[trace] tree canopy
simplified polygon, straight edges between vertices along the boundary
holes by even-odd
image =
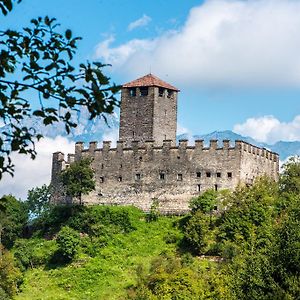
[[[118,102],[115,96],[120,88],[110,82],[110,78],[105,75],[102,70],[106,65],[96,62],[81,63],[78,67],[71,64],[76,53],[77,45],[81,38],[74,36],[70,28],[64,32],[59,32],[59,24],[56,19],[47,16],[32,19],[29,25],[25,27],[20,31],[9,29],[0,31],[0,120],[5,124],[0,137],[0,180],[4,171],[13,174],[14,166],[11,157],[12,152],[27,154],[33,159],[36,155],[35,144],[42,136],[38,129],[26,125],[26,121],[33,117],[40,118],[45,126],[60,122],[64,123],[66,132],[69,133],[71,128],[77,126],[74,117],[81,107],[86,107],[92,119],[99,115],[106,120],[105,114],[111,114]],[[0,8],[3,14],[7,14],[12,8],[13,0],[0,0]]]

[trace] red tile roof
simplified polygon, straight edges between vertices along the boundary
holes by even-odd
[[[176,91],[180,91],[177,88],[171,85],[160,79],[152,74],[149,74],[142,77],[125,84],[122,87],[124,88],[137,87],[154,86],[161,87],[172,90]]]

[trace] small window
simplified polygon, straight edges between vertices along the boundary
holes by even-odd
[[[135,180],[140,180],[141,178],[141,174],[139,173],[138,172],[135,176]]]
[[[182,181],[183,179],[183,178],[182,174],[177,174],[177,179],[178,181]]]
[[[131,97],[136,97],[136,88],[131,88],[130,90],[129,88],[129,93]]]
[[[221,173],[219,172],[217,172],[216,176],[217,174],[217,178],[221,178]]]
[[[139,159],[141,162],[143,160],[142,156],[140,156]]]
[[[201,185],[199,183],[197,186],[197,191],[200,192],[201,192]]]
[[[180,160],[180,156],[177,156],[177,159]]]
[[[140,90],[140,95],[143,96],[147,96],[148,94],[148,87],[141,87]]]
[[[206,177],[210,178],[211,176],[211,172],[206,172]]]
[[[228,172],[227,174],[228,178],[232,178],[232,172]]]
[[[159,176],[160,180],[165,180],[165,174],[164,173],[160,173]]]
[[[100,182],[103,183],[104,181],[104,177],[100,177]]]
[[[104,164],[102,162],[101,167],[101,169],[104,169]]]
[[[219,210],[218,209],[217,205],[215,205],[214,208],[215,211]]]
[[[167,90],[167,97],[170,98],[172,97],[173,93],[173,91],[171,90]]]
[[[201,177],[201,172],[196,172],[196,177],[199,178]]]
[[[122,176],[119,176],[118,179],[119,182],[122,182]]]
[[[123,167],[121,163],[120,166],[121,169]]]
[[[159,97],[163,97],[164,95],[164,88],[159,88]]]
[[[218,191],[218,185],[216,184],[213,186],[215,187],[215,191]]]

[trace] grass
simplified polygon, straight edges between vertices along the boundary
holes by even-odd
[[[54,268],[48,268],[44,266],[38,268],[30,269],[25,272],[24,282],[21,287],[21,291],[15,299],[22,300],[29,300],[40,299],[47,300],[53,299],[57,300],[70,299],[126,299],[126,288],[136,283],[136,269],[140,264],[147,268],[153,258],[162,253],[170,252],[175,254],[177,247],[176,242],[182,238],[182,234],[173,224],[180,217],[160,217],[157,221],[148,223],[141,216],[141,214],[135,214],[134,225],[137,229],[128,233],[120,233],[112,235],[105,247],[99,249],[93,258],[81,252],[72,264],[65,266],[57,266]]]

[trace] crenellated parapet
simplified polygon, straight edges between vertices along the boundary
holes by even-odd
[[[132,141],[130,147],[122,141],[117,141],[116,146],[112,147],[112,141],[103,141],[102,143],[94,141],[86,145],[82,142],[77,142],[75,145],[75,154],[68,154],[72,157],[73,161],[81,157],[83,153],[89,153],[89,155],[93,156],[95,152],[103,152],[107,153],[111,151],[113,152],[117,152],[121,155],[125,151],[132,151],[148,152],[151,148],[157,151],[171,149],[181,151],[188,151],[192,150],[203,151],[218,151],[216,152],[225,151],[239,151],[244,153],[244,155],[251,155],[254,157],[262,157],[274,162],[279,161],[279,155],[265,148],[261,148],[243,141],[239,140],[232,142],[229,140],[217,141],[219,140],[210,140],[208,145],[205,145],[204,140],[195,140],[194,144],[190,145],[188,139],[181,139],[176,146],[173,140],[164,140],[161,146],[157,146],[153,140],[147,140],[143,142],[137,141]],[[59,156],[57,152],[55,157]]]

